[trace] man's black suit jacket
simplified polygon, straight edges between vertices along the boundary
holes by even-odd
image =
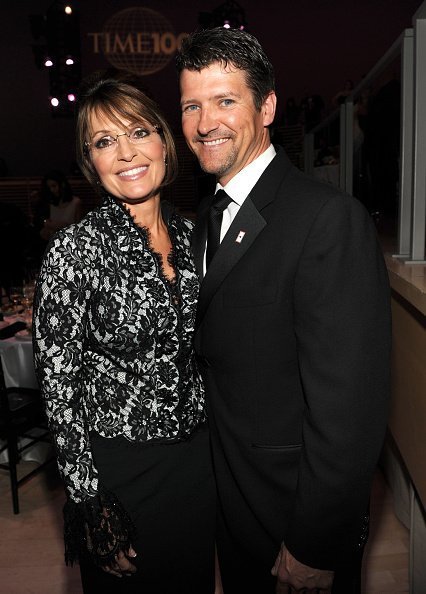
[[[356,199],[308,177],[292,166],[281,148],[276,154],[237,214],[201,284],[195,345],[205,381],[219,498],[228,531],[250,557],[272,567],[282,540],[297,559],[313,568],[336,569],[347,564],[364,544],[368,529],[367,514],[371,481],[385,434],[389,394],[390,314],[388,277],[374,227],[368,213]],[[206,237],[206,218],[211,197],[200,205],[194,238],[194,253],[200,276]]]

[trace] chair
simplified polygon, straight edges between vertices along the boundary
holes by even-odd
[[[18,488],[42,469],[54,459],[53,455],[40,464],[35,468],[18,479],[17,468],[23,452],[38,442],[51,443],[41,396],[39,390],[30,388],[6,387],[4,377],[1,356],[0,359],[0,453],[7,452],[7,462],[0,463],[0,468],[9,472],[10,477],[13,508],[14,515],[19,513],[19,505]]]

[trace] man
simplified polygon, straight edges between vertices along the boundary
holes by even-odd
[[[224,189],[232,200],[222,213],[220,245],[214,255],[207,234],[211,197],[200,204],[194,240],[194,254],[202,278],[195,345],[207,388],[212,445],[219,499],[217,546],[225,594],[309,592],[358,593],[362,550],[367,537],[369,493],[386,426],[390,338],[389,292],[387,274],[370,217],[357,200],[305,176],[290,164],[282,149],[271,145],[269,130],[275,115],[274,70],[256,38],[243,31],[218,28],[194,33],[184,41],[176,59],[180,81],[183,133],[204,170],[216,176],[217,188]],[[219,205],[210,211],[217,216]]]

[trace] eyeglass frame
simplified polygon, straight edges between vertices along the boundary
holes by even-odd
[[[118,138],[121,136],[126,136],[131,144],[136,146],[139,144],[144,144],[144,142],[135,142],[130,139],[130,134],[133,130],[143,126],[136,126],[128,132],[124,132],[120,133],[115,136],[111,134],[109,136],[114,139],[115,145],[113,148],[116,150],[118,146]],[[149,131],[151,135],[151,133],[158,133],[160,136],[163,130],[161,126],[157,124],[153,125],[153,130]],[[88,152],[94,143],[94,141],[89,142],[85,141],[84,146]],[[101,154],[105,149],[101,149],[94,147],[95,151]],[[146,144],[149,142],[147,140]]]

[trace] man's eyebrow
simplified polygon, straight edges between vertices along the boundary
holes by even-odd
[[[240,94],[232,91],[226,91],[214,95],[208,99],[222,99],[230,97],[240,98],[241,96]],[[193,98],[189,98],[182,101],[181,100],[181,105],[189,104],[194,103],[200,103],[199,99]]]

